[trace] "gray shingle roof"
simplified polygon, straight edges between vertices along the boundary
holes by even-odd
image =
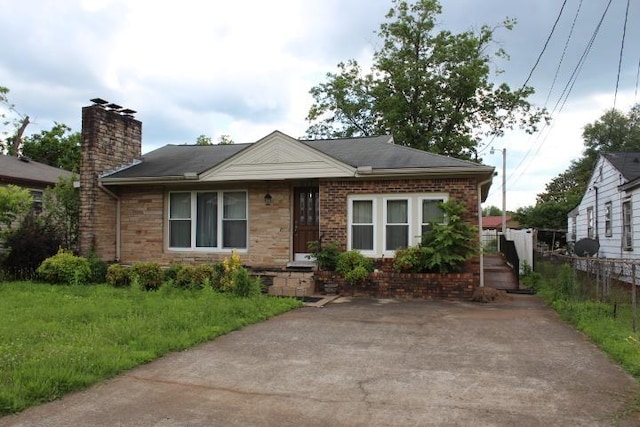
[[[632,181],[640,177],[640,152],[614,152],[602,154],[616,169],[618,169],[623,176],[628,181]]]
[[[352,167],[370,166],[374,169],[454,168],[478,168],[478,172],[485,172],[488,166],[401,146],[391,143],[391,136],[384,136],[323,140],[301,140],[300,142]],[[202,173],[212,168],[253,144],[212,145],[206,146],[182,145],[168,145],[143,155],[141,163],[108,175],[108,179],[178,177],[188,173]]]
[[[14,156],[0,155],[0,182],[34,184],[45,186],[56,184],[61,176],[67,177],[71,176],[71,172],[41,163],[26,159],[21,160],[20,158]]]
[[[391,169],[414,168],[447,168],[474,167],[481,166],[476,163],[466,161],[394,144],[390,142],[391,136],[377,136],[379,137],[325,140],[301,141],[336,159],[353,167],[370,166],[374,169]]]

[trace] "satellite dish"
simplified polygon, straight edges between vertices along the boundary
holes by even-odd
[[[595,255],[598,251],[600,246],[598,241],[590,238],[583,238],[576,242],[574,247],[574,251],[576,255],[582,257],[587,256],[591,256]]]

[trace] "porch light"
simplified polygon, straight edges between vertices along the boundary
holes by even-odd
[[[265,204],[266,206],[270,206],[272,201],[272,197],[269,192],[264,197]]]

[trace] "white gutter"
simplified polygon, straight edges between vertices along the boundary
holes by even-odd
[[[489,179],[478,183],[477,191],[478,197],[477,207],[478,215],[479,252],[480,281],[479,285],[481,288],[484,287],[484,254],[482,242],[482,206],[481,208],[482,201],[482,197],[481,192],[482,186],[491,182],[493,178]]]
[[[115,249],[116,253],[115,260],[120,263],[121,253],[121,211],[120,198],[114,193],[103,185],[101,181],[98,181],[98,187],[111,197],[116,200],[116,247]]]

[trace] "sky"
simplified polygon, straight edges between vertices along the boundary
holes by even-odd
[[[143,123],[143,154],[167,144],[193,144],[200,134],[216,139],[228,134],[236,143],[253,142],[277,129],[293,137],[303,137],[309,124],[305,119],[313,100],[308,90],[325,80],[326,72],[335,72],[337,63],[356,58],[366,69],[381,41],[375,33],[392,4],[390,0],[245,0],[207,2],[199,0],[166,1],[126,0],[0,0],[0,85],[9,88],[9,99],[18,113],[29,115],[32,121],[25,134],[48,130],[57,122],[81,131],[81,108],[96,96],[138,112],[134,116]],[[639,100],[636,92],[640,55],[640,2],[627,2],[623,0],[481,0],[441,0],[443,12],[438,18],[438,28],[456,32],[479,29],[482,25],[497,26],[507,17],[518,20],[513,30],[496,29],[493,48],[503,48],[511,59],[495,61],[491,80],[518,88],[526,82],[537,91],[529,101],[552,112],[552,123],[531,136],[521,131],[507,131],[503,137],[481,141],[483,162],[496,167],[497,174],[486,204],[502,207],[503,153],[506,160],[506,206],[508,210],[535,204],[536,197],[550,180],[568,168],[572,160],[579,158],[583,150],[582,129],[614,106],[625,113]],[[577,67],[608,4],[609,8],[577,74]],[[627,19],[624,47],[621,51],[626,13]]]

